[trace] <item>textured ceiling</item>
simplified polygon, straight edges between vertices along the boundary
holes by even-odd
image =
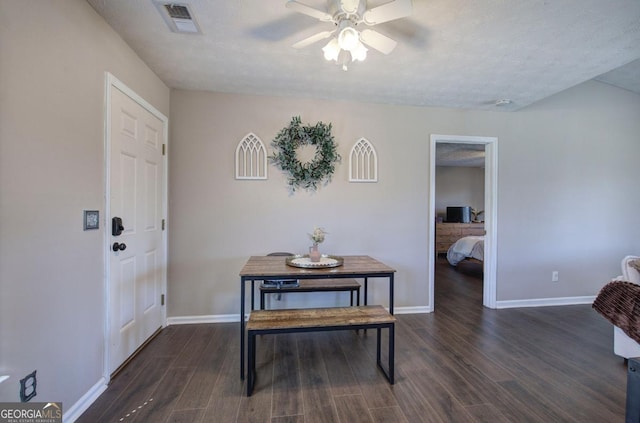
[[[640,93],[640,0],[414,0],[411,17],[377,25],[374,29],[398,41],[396,49],[387,56],[371,49],[365,62],[354,62],[346,72],[332,62],[325,61],[321,51],[323,41],[300,50],[292,48],[292,44],[317,32],[332,29],[332,24],[323,23],[285,8],[286,0],[193,0],[176,2],[188,4],[203,33],[195,35],[174,33],[170,31],[152,0],[87,0],[170,88],[303,97],[467,109],[513,111],[588,80],[595,79]],[[325,10],[327,0],[300,0],[311,6]],[[495,106],[500,99],[511,99],[511,104]],[[369,0],[369,6],[384,4],[385,0]]]
[[[485,144],[454,143],[446,143],[440,142],[436,144],[436,166],[476,167],[485,168]]]

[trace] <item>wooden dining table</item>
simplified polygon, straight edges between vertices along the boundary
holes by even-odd
[[[394,275],[396,270],[367,255],[355,255],[351,256],[342,256],[343,262],[341,266],[324,268],[301,268],[288,265],[284,256],[251,256],[240,271],[241,284],[240,307],[240,368],[241,379],[245,377],[245,321],[246,283],[251,281],[251,309],[254,309],[254,287],[255,281],[264,281],[290,279],[357,278],[364,280],[364,304],[367,305],[368,285],[369,278],[382,278],[388,280],[389,292],[389,312],[393,315]]]

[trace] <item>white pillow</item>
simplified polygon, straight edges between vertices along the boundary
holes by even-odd
[[[631,261],[639,259],[640,257],[636,256],[626,256],[622,261],[622,275],[624,280],[640,285],[640,272],[630,265]]]

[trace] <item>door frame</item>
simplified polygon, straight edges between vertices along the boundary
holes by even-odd
[[[111,239],[111,211],[110,207],[111,199],[111,117],[112,95],[114,88],[119,90],[161,121],[163,125],[162,142],[165,146],[165,151],[168,151],[168,118],[111,73],[105,71],[105,100],[104,105],[105,109],[104,126],[104,152],[105,162],[104,166],[105,188],[105,204],[103,236],[104,240],[104,284],[104,305],[105,309],[104,316],[104,347],[103,376],[108,383],[114,369],[109,369],[110,349],[110,329],[111,306],[110,291],[111,273],[110,269]],[[166,226],[162,233],[162,241],[164,253],[163,261],[164,265],[161,273],[161,293],[166,299],[167,283],[167,272],[168,254],[167,247],[168,230]],[[168,155],[164,153],[163,158],[164,173],[163,178],[162,200],[163,219],[168,219]],[[166,300],[161,309],[162,328],[166,327]]]
[[[483,304],[486,308],[497,309],[497,287],[496,274],[497,252],[497,191],[498,169],[498,137],[445,135],[433,134],[430,137],[430,162],[429,166],[430,176],[428,226],[429,234],[428,238],[429,292],[430,311],[435,311],[434,289],[435,281],[435,191],[436,147],[437,143],[485,144],[485,198],[484,202],[485,232],[484,259]]]

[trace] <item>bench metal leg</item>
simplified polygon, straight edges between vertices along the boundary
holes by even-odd
[[[375,326],[377,332],[376,351],[376,359],[377,365],[392,386],[395,382],[394,375],[395,371],[394,368],[395,336],[395,327],[393,322],[382,326]],[[247,376],[246,380],[247,386],[247,397],[251,396],[257,379],[256,362],[256,338],[258,334],[262,334],[260,330],[249,330],[247,340],[248,347],[247,356]],[[388,362],[387,369],[384,368],[381,361],[381,337],[383,328],[388,329]],[[266,333],[275,333],[267,331]]]
[[[381,367],[381,328],[377,328],[377,335],[376,354],[376,359],[377,365]]]
[[[248,343],[247,366],[247,397],[251,396],[254,387],[256,376],[256,366],[255,362],[256,358],[256,348],[255,350],[256,337],[255,333],[249,331],[248,338]]]
[[[376,357],[378,366],[381,370],[388,380],[390,384],[394,385],[394,352],[395,348],[394,341],[394,324],[390,324],[387,328],[389,332],[388,350],[388,370],[385,370],[381,362],[381,334],[382,328],[377,328],[377,344]]]
[[[395,326],[393,323],[389,328],[389,380],[392,385],[395,381],[394,376],[394,365],[395,359],[394,355],[395,351]]]
[[[265,295],[264,291],[261,290],[260,293],[260,310],[264,310],[265,308]]]

